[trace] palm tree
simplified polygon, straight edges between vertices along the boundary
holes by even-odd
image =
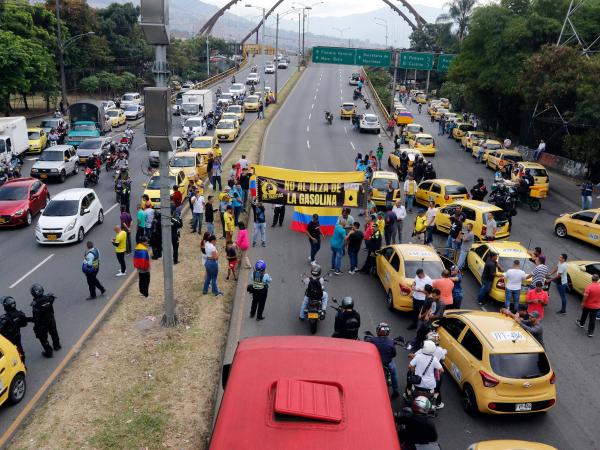
[[[443,6],[448,9],[448,13],[443,14],[438,17],[436,21],[439,22],[451,22],[457,24],[457,36],[459,41],[462,41],[466,35],[471,15],[477,3],[477,0],[452,0]]]

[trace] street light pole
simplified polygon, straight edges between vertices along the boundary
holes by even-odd
[[[262,21],[261,44],[260,48],[261,52],[261,58],[263,71],[264,73],[264,68],[266,64],[265,54],[265,29],[266,25],[265,20],[266,12],[266,8],[257,6],[254,6],[250,4],[246,4],[245,7],[252,7],[261,10],[262,14]],[[264,105],[265,93],[265,78],[263,72],[262,83],[262,94],[260,100],[262,106],[263,114],[264,116],[265,103]]]
[[[60,0],[56,0],[56,5],[57,31],[57,41],[59,52],[59,60],[61,83],[61,95],[62,101],[64,108],[68,109],[69,105],[67,96],[66,81],[64,62],[64,50],[62,40],[62,32],[60,14]],[[62,114],[65,111],[61,111]]]
[[[209,36],[207,33],[206,40],[206,49],[207,57],[206,55],[207,73],[207,78],[211,77],[210,76],[210,63],[209,44]]]
[[[279,17],[279,13],[277,13],[276,18],[276,22],[275,45],[275,60],[276,58],[275,65],[274,87],[275,93],[275,97],[274,102],[277,103],[278,99],[278,80],[279,60],[277,59],[278,51],[278,39]]]
[[[378,25],[384,27],[385,29],[385,46],[387,49],[388,45],[388,24],[387,20],[380,18],[375,17],[374,19]],[[381,21],[382,22],[377,22],[377,21]]]

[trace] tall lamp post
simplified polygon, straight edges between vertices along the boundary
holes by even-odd
[[[374,19],[376,22],[376,24],[385,28],[385,46],[387,49],[388,45],[388,24],[387,20],[380,18],[375,17]]]
[[[306,30],[308,27],[308,21],[309,17],[307,11],[312,10],[314,6],[325,3],[324,1],[321,1],[310,4],[312,5],[307,5],[303,3],[299,2],[293,2],[292,4],[300,5],[302,8],[302,57],[305,61],[305,40]],[[305,19],[307,23],[305,27]]]
[[[280,17],[283,17],[291,13],[297,12],[295,8],[293,8],[281,14],[277,13],[276,18],[276,27],[275,42],[275,46],[276,64],[274,77],[275,103],[277,103],[278,99],[278,80],[279,60],[277,60],[277,56],[279,52],[278,41],[278,37],[279,21]],[[264,28],[264,23],[263,26]]]
[[[340,28],[334,27],[332,29],[337,31],[340,33],[340,37],[343,41],[343,35],[345,31],[351,30],[351,27]],[[350,44],[348,44],[348,47],[350,47]]]
[[[262,20],[261,45],[260,50],[261,48],[261,57],[262,55],[261,62],[263,71],[266,63],[265,54],[265,30],[266,24],[265,22],[266,8],[249,4],[246,4],[245,7],[259,9],[262,13]],[[262,80],[262,94],[260,99],[262,107],[263,113],[264,114],[265,104],[264,106],[265,90],[265,78],[263,72]]]

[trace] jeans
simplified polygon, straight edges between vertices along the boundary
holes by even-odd
[[[253,245],[255,245],[257,241],[257,237],[260,235],[261,240],[262,244],[266,244],[266,224],[264,223],[256,223],[255,221],[254,225],[253,238]]]
[[[377,157],[378,165],[378,169],[381,170],[382,170],[382,159],[380,156],[378,159]]]
[[[307,296],[304,296],[303,301],[301,305],[299,316],[300,318],[304,319],[305,317],[305,311],[308,307],[309,300]],[[323,295],[321,301],[321,311],[325,312],[326,310],[327,305],[328,301],[328,296],[327,292],[323,291]]]
[[[446,249],[445,256],[448,258],[453,258],[454,256],[454,252],[452,251],[455,247],[455,239],[450,235],[448,235],[446,245]]]
[[[309,242],[311,247],[310,254],[310,258],[311,262],[314,262],[315,260],[316,255],[320,249],[321,243],[320,239],[313,241],[312,238]]]
[[[585,325],[586,320],[589,314],[588,331],[588,335],[593,335],[595,328],[596,317],[599,310],[598,309],[594,309],[583,307],[581,316],[578,322],[581,326]]]
[[[384,233],[386,245],[390,245],[390,243],[395,243],[396,239],[396,229],[395,224],[384,229]]]
[[[396,365],[394,359],[387,364],[387,367],[390,373],[392,389],[393,393],[398,392],[399,387],[398,384],[398,374]]]
[[[123,275],[126,271],[125,256],[125,252],[117,252],[116,255],[118,261],[120,266],[120,273],[123,273]]]
[[[420,311],[422,307],[426,300],[416,299],[413,296],[412,301],[412,307],[413,305],[412,314],[412,321],[410,327],[412,329],[416,328],[417,326]]]
[[[395,228],[398,241],[397,241],[400,245],[402,242],[402,234],[403,224],[403,220],[397,220],[394,226]]]
[[[213,174],[212,179],[213,190],[217,190],[217,184],[219,185],[219,189],[218,190],[221,191],[222,189],[222,179],[220,175],[214,175]]]
[[[464,250],[461,248],[459,255],[459,257],[457,263],[457,267],[461,270],[464,266],[468,254],[468,250]]]
[[[206,225],[207,231],[212,235],[213,235],[215,231],[214,225],[215,224],[211,222],[207,222]]]
[[[556,283],[557,290],[561,299],[561,307],[560,311],[565,312],[566,312],[567,300],[566,293],[568,285],[566,284]]]
[[[354,251],[348,250],[348,255],[350,263],[350,271],[355,271],[357,270],[358,262],[358,251]]]
[[[208,289],[210,284],[212,283],[212,292],[215,296],[220,293],[217,286],[218,264],[216,260],[211,259],[207,259],[205,265],[206,271],[206,275],[203,288],[203,293],[204,295],[208,293]]]
[[[479,152],[478,150],[478,154],[477,159],[478,163],[482,163],[484,154],[484,151],[480,150]]]
[[[236,206],[233,208],[234,216],[234,222],[235,226],[238,226],[238,221],[240,213],[241,215],[242,210],[242,206],[240,205],[241,206]]]
[[[538,161],[539,160],[541,156],[544,151],[545,150],[535,150],[533,155],[533,159],[534,161]]]
[[[504,306],[505,308],[509,308],[511,304],[511,299],[512,301],[512,311],[517,313],[520,297],[521,290],[512,290],[506,289],[505,294],[505,299]]]
[[[582,209],[586,210],[587,209],[591,209],[592,207],[592,197],[591,195],[589,196],[582,196],[581,201],[582,199]]]
[[[460,291],[456,292],[453,291],[452,296],[453,294],[453,300],[452,309],[461,309],[462,302],[463,298],[463,294],[461,289]]]
[[[193,213],[192,221],[192,232],[196,232],[201,233],[203,218],[203,213]]]
[[[343,258],[344,249],[342,248],[337,249],[333,248],[331,248],[332,253],[331,264],[331,268],[337,272],[341,271],[342,256]]]
[[[139,291],[144,297],[148,297],[149,293],[150,276],[150,272],[140,272],[142,271],[138,272],[138,281]]]
[[[412,212],[413,205],[415,196],[413,195],[406,195],[405,198],[405,208]]]
[[[484,303],[486,300],[488,294],[491,289],[493,280],[485,280],[487,281],[482,281],[482,284],[477,299],[479,303]]]
[[[428,226],[426,229],[425,240],[425,244],[427,244],[432,243],[433,239],[433,233],[435,226]]]

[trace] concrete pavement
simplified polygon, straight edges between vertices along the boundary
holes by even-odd
[[[545,442],[561,449],[598,448],[600,443],[597,431],[597,403],[600,399],[593,380],[600,367],[594,340],[587,338],[573,322],[579,311],[579,297],[570,296],[567,316],[554,315],[559,306],[559,298],[553,286],[544,324],[546,349],[557,378],[558,402],[554,409],[546,414],[502,417],[465,415],[460,405],[460,391],[448,376],[443,389],[445,408],[436,420],[442,448],[462,449],[479,440],[509,438]],[[352,90],[347,81],[354,67],[313,64],[309,67],[272,124],[265,139],[263,159],[265,164],[295,169],[328,171],[353,170],[353,161],[357,151],[363,153],[375,149],[381,139],[387,152],[394,148],[384,136],[363,135],[353,131],[349,122],[340,121],[337,112],[342,101],[351,100]],[[265,311],[266,320],[259,322],[248,318],[249,303],[243,288],[232,317],[241,317],[241,327],[229,336],[228,348],[233,349],[239,339],[250,336],[271,335],[309,334],[308,325],[297,318],[305,287],[300,281],[300,275],[309,271],[308,257],[309,247],[306,236],[288,230],[293,209],[288,206],[284,227],[270,228],[271,213],[268,208],[267,247],[251,249],[250,260],[264,259],[268,266],[267,271],[273,278]],[[575,210],[577,199],[552,195],[543,204],[542,210],[537,213],[521,207],[513,222],[512,240],[519,241],[527,247],[541,246],[548,258],[548,265],[553,268],[559,253],[566,252],[570,259],[598,259],[598,251],[589,246],[575,240],[561,240],[553,234],[553,221],[561,213]],[[393,335],[413,336],[406,329],[408,321],[407,315],[390,312],[387,308],[383,291],[376,277],[344,274],[330,277],[327,287],[330,297],[352,296],[362,317],[361,331],[374,329],[381,320],[391,324]],[[432,160],[439,176],[458,180],[470,187],[480,175],[490,185],[493,173],[479,165],[452,140],[437,136],[437,124],[431,124],[425,112],[419,116],[415,109],[416,121],[436,138],[438,153]],[[464,298],[463,307],[477,309],[476,296],[479,287],[470,273],[465,273],[463,282]],[[325,272],[330,266],[331,250],[326,239],[317,258]],[[318,335],[329,336],[333,331],[333,313],[319,324]],[[410,215],[403,229],[403,243],[409,242],[414,215]],[[395,360],[400,368],[400,383],[404,384],[403,368],[408,361],[402,352]],[[327,125],[324,118],[324,109],[332,111],[335,117],[333,126]],[[445,236],[437,235],[434,242],[441,247],[445,241]],[[344,258],[342,270],[348,271],[348,260]],[[393,405],[399,409],[403,403],[397,400]],[[552,177],[550,181],[560,183],[559,177]],[[490,305],[490,309],[497,310],[500,305]],[[365,260],[361,252],[359,264]],[[354,217],[358,219],[358,211],[353,211]]]

